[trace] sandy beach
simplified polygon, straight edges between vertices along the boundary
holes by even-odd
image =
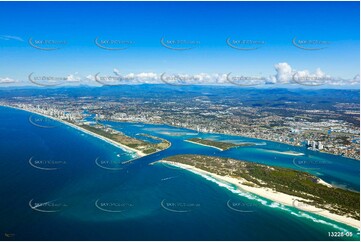
[[[267,151],[265,152],[280,154],[284,155],[297,156],[304,156],[305,154],[300,152],[288,151],[284,151],[268,150],[265,149],[261,151]]]
[[[135,149],[114,141],[108,138],[102,136],[98,134],[92,132],[81,127],[65,121],[60,119],[55,118],[41,113],[36,112],[32,110],[23,109],[18,107],[6,106],[7,107],[16,109],[28,112],[42,116],[54,120],[71,127],[73,128],[81,131],[92,136],[102,140],[116,147],[128,152],[135,153],[137,154],[138,158],[145,156],[146,154],[141,151]]]
[[[356,219],[339,215],[330,212],[310,205],[304,206],[295,206],[298,202],[305,201],[305,199],[274,191],[268,188],[255,187],[248,186],[241,184],[247,180],[242,179],[238,179],[226,176],[222,176],[211,173],[197,168],[193,166],[188,165],[165,160],[157,161],[162,162],[170,165],[184,169],[199,175],[205,175],[210,176],[218,180],[235,185],[240,189],[244,191],[252,193],[259,196],[287,206],[295,207],[295,208],[322,216],[327,218],[359,229],[360,227],[360,221],[356,220]],[[331,186],[331,185],[321,180],[320,179],[319,183],[327,186]]]

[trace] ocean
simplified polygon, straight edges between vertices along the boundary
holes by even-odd
[[[190,130],[163,125],[154,125],[138,123],[103,122],[126,134],[135,137],[140,133],[146,133],[167,139],[173,144],[170,148],[161,152],[137,159],[130,163],[123,163],[135,156],[99,139],[63,124],[23,111],[0,106],[0,180],[0,226],[3,240],[332,240],[360,240],[359,230],[314,214],[303,212],[236,189],[233,185],[221,183],[211,177],[203,177],[181,169],[163,164],[148,165],[167,156],[178,154],[199,154],[228,157],[270,165],[301,170],[311,173],[334,185],[358,191],[360,187],[359,178],[360,166],[359,161],[274,142],[227,135],[199,133]],[[213,148],[198,145],[183,141],[192,137],[200,137],[226,141],[252,143],[252,146],[234,148],[223,152]],[[328,232],[337,232],[352,233],[352,237],[329,238]],[[289,151],[303,153],[304,157],[292,155]]]

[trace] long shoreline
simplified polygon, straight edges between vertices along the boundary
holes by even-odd
[[[332,213],[326,210],[315,207],[316,206],[309,205],[301,207],[295,206],[297,201],[304,201],[305,199],[290,195],[274,191],[268,188],[256,187],[247,186],[242,184],[245,180],[238,179],[226,176],[222,176],[208,172],[192,166],[176,162],[164,160],[160,160],[159,163],[163,163],[186,170],[198,175],[206,175],[214,178],[214,179],[234,185],[241,190],[248,192],[281,204],[314,214],[319,215],[326,218],[355,228],[360,229],[360,221],[353,218],[347,217]],[[327,186],[329,184],[321,180],[320,183]]]
[[[120,143],[114,141],[108,138],[102,136],[98,134],[92,132],[81,127],[63,120],[44,114],[31,110],[24,109],[19,107],[15,107],[6,105],[2,105],[5,107],[11,108],[27,112],[45,117],[59,122],[63,124],[83,132],[87,134],[97,138],[110,144],[127,152],[132,153],[136,153],[138,157],[135,158],[140,158],[146,156],[146,154],[141,151],[124,145]]]
[[[358,229],[360,228],[360,221],[355,219],[335,214],[325,210],[314,212],[321,209],[308,204],[308,209],[297,207],[294,204],[296,200],[301,201],[305,199],[274,191],[268,188],[263,188],[253,187],[247,186],[242,184],[242,180],[230,177],[222,176],[205,171],[190,165],[183,164],[170,161],[163,160],[157,162],[163,162],[176,167],[187,170],[198,175],[207,175],[224,182],[232,184],[243,190],[257,195],[279,203],[287,206],[294,207],[301,210],[325,217],[326,218],[345,224]],[[74,124],[68,122],[51,116],[34,111],[12,106],[2,105],[2,106],[19,110],[38,115],[54,120],[92,136],[104,141],[110,144],[127,152],[135,153],[139,156],[134,159],[146,156],[143,152],[119,143],[95,133],[94,133]],[[221,148],[216,147],[202,144],[186,140],[187,142],[194,143],[198,145],[206,146],[222,150]],[[324,183],[324,185],[330,185],[321,180],[320,183]]]

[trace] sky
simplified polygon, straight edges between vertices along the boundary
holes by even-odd
[[[280,85],[329,86],[359,88],[360,58],[360,21],[359,2],[0,2],[0,86],[58,85],[116,85],[121,82],[129,84],[150,83],[203,84],[234,84],[242,86],[257,85]]]

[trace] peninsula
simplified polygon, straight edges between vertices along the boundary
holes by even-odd
[[[148,134],[140,134],[143,136],[151,138],[151,139],[161,141],[155,144],[139,139],[134,138],[126,135],[125,134],[110,127],[99,123],[92,125],[83,122],[71,120],[67,120],[57,117],[52,116],[41,112],[37,109],[33,108],[26,108],[17,106],[3,105],[3,106],[7,107],[21,110],[45,117],[56,121],[71,127],[98,138],[106,142],[124,150],[137,154],[137,158],[152,154],[161,151],[170,147],[172,143],[162,138],[153,136]]]
[[[320,215],[328,218],[354,227],[359,228],[360,210],[360,193],[333,187],[319,178],[308,173],[285,168],[276,167],[260,164],[227,158],[199,155],[189,155],[185,154],[168,157],[158,162],[162,162],[185,169],[200,175],[207,175],[224,182],[232,184],[246,191],[285,205]]]

